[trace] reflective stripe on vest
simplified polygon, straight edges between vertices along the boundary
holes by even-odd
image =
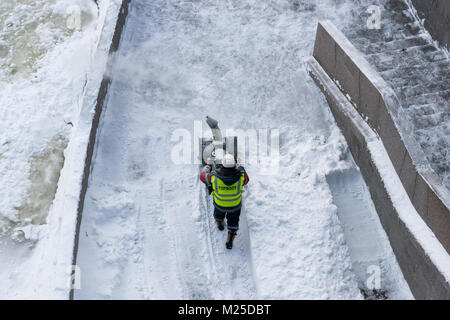
[[[242,187],[244,182],[244,174],[241,174],[240,179],[231,185],[227,185],[219,178],[215,175],[212,175],[211,178],[213,189],[214,202],[218,205],[222,207],[233,207],[238,206],[241,202]]]

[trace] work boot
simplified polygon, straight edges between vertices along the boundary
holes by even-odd
[[[235,239],[236,233],[238,231],[234,230],[228,230],[228,235],[226,244],[226,248],[228,249],[232,249],[233,245],[234,237]]]
[[[224,230],[224,219],[215,219],[216,222],[219,230],[222,231]]]

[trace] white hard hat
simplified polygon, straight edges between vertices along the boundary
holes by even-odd
[[[227,154],[223,157],[222,162],[223,167],[228,168],[232,168],[236,166],[236,162],[233,155],[229,154]]]

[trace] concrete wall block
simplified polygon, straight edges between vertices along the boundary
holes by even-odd
[[[383,101],[381,101],[379,108],[379,118],[377,119],[377,123],[375,127],[385,147],[392,162],[397,173],[400,175],[402,166],[406,151],[407,151],[399,133],[393,120],[390,116]]]
[[[450,253],[450,212],[448,209],[437,196],[434,192],[428,192],[428,200],[427,223],[433,231],[444,247]]]
[[[413,205],[424,221],[427,221],[428,193],[432,192],[429,187],[428,183],[427,183],[422,175],[418,174],[417,173],[414,190],[414,195],[412,201]]]
[[[368,186],[381,222],[388,236],[394,252],[401,268],[403,274],[408,284],[416,299],[450,299],[450,288],[448,283],[429,258],[427,254],[416,240],[414,235],[411,234],[407,226],[403,223],[399,217],[387,191],[384,186],[383,181],[375,165],[371,162],[371,166],[365,167],[361,167],[361,171]]]
[[[370,193],[375,207],[379,216],[380,220],[385,231],[389,238],[394,231],[395,234],[396,227],[392,222],[397,214],[389,196],[386,190],[382,179],[377,168],[372,159],[369,152],[367,156],[369,159],[369,165],[360,168],[367,185],[369,186]],[[394,245],[391,241],[393,249]],[[360,165],[358,162],[358,166]]]
[[[393,241],[399,245],[395,253],[401,261],[405,261],[401,268],[416,299],[432,299],[437,295],[441,297],[445,297],[448,296],[448,292],[443,293],[441,289],[437,289],[440,285],[438,281],[440,273],[436,273],[435,266],[427,259],[427,255],[419,245],[414,241],[414,237],[410,234],[403,222],[400,220],[392,224],[396,226],[396,230],[393,230],[392,235]],[[443,283],[445,285],[445,279]]]
[[[408,229],[400,219],[393,205],[389,195],[384,186],[383,181],[375,165],[375,170],[362,170],[364,177],[367,182],[373,200],[381,222],[388,236],[394,252],[401,268],[403,274],[411,290],[417,299],[429,299],[438,296],[442,298],[449,297],[450,290],[435,289],[441,286],[441,283],[437,283],[437,278],[445,284],[445,279],[439,279],[440,274],[436,271],[435,267],[429,260],[427,256]]]
[[[417,173],[412,159],[411,158],[410,154],[406,152],[405,155],[400,173],[400,179],[410,199],[412,199],[414,195],[416,180]]]
[[[335,73],[335,42],[330,35],[320,23],[319,23],[317,28],[316,39],[314,47],[314,51],[313,55],[316,59],[321,65],[328,74],[334,79]]]
[[[353,103],[359,106],[360,99],[359,94],[360,90],[359,85],[360,81],[359,80],[360,73],[359,69],[352,59],[343,50],[338,44],[336,47],[336,73],[335,78],[339,83],[341,87],[350,97]]]
[[[367,149],[366,138],[363,131],[359,129],[351,114],[345,114],[339,111],[339,106],[340,102],[338,101],[332,107],[332,112],[338,125],[341,129],[343,134],[346,138],[348,145],[353,157],[358,163],[362,163],[363,168],[370,165],[370,157],[367,157],[368,151]]]
[[[358,147],[360,151],[360,156],[358,160],[358,167],[360,163],[362,168],[363,166],[368,173],[369,174],[370,173],[373,178],[376,178],[377,170],[375,165],[373,164],[369,149],[368,150],[367,142],[365,137],[364,137],[357,142],[359,143],[363,143],[358,146]],[[356,126],[353,130],[357,130]],[[353,131],[353,134],[355,134],[355,131]]]
[[[358,111],[367,118],[369,123],[372,128],[376,127],[380,113],[386,111],[380,109],[381,96],[378,90],[365,74],[361,73],[359,78],[360,102],[358,107]]]

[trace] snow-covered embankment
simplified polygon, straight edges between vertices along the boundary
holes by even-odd
[[[87,0],[67,0],[56,3],[52,1],[41,1],[17,4],[18,7],[9,7],[16,2],[2,1],[5,10],[14,10],[5,24],[7,33],[11,28],[23,28],[17,35],[24,35],[23,41],[29,46],[22,46],[18,37],[12,37],[8,53],[1,62],[9,63],[12,72],[1,79],[5,84],[2,89],[1,102],[3,108],[0,121],[6,130],[1,132],[0,171],[2,178],[2,189],[0,219],[2,230],[1,239],[0,262],[3,271],[0,280],[0,298],[68,298],[77,203],[76,186],[80,185],[82,168],[78,170],[76,166],[84,163],[80,145],[87,144],[86,120],[92,116],[91,112],[104,70],[119,6],[116,1],[105,0],[96,2]],[[65,32],[70,26],[75,31]],[[15,11],[18,20],[13,20]],[[97,90],[94,82],[98,82]]]

